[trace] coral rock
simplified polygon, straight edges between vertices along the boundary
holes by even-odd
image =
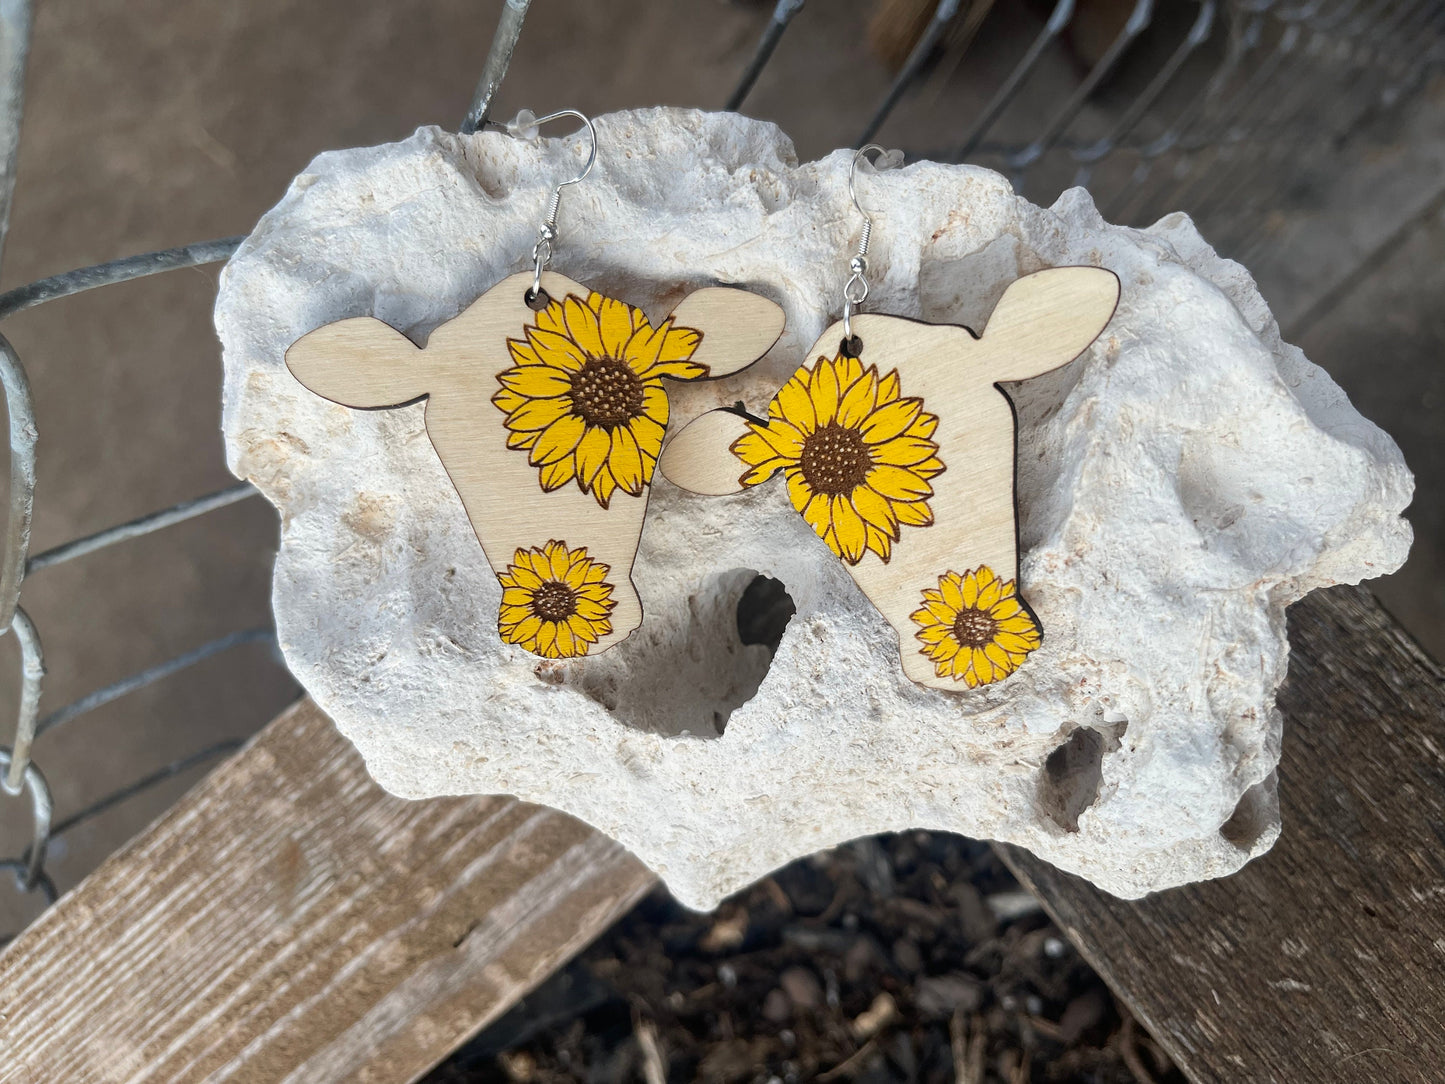
[[[551,186],[582,162],[581,139],[524,142],[496,132],[461,137],[426,128],[399,144],[320,154],[224,270],[216,317],[225,359],[224,430],[231,469],[259,486],[283,516],[273,596],[281,647],[294,674],[360,750],[378,783],[406,798],[495,791],[558,807],[616,837],[659,873],[683,903],[705,908],[789,859],[863,834],[921,826],[1016,843],[1122,897],[1230,873],[1269,847],[1279,832],[1274,776],[1283,726],[1273,696],[1286,671],[1285,606],[1313,588],[1385,574],[1406,557],[1411,479],[1392,440],[1356,412],[1333,381],[1285,342],[1244,268],[1218,257],[1181,214],[1142,230],[1105,224],[1083,191],[1068,191],[1049,210],[1030,205],[987,169],[920,163],[868,179],[876,208],[869,310],[977,327],[1013,278],[1049,266],[1092,263],[1115,271],[1123,285],[1118,315],[1089,352],[1056,373],[1008,387],[1018,408],[1021,586],[1045,628],[1044,643],[1007,682],[961,694],[922,689],[902,675],[897,638],[805,522],[772,487],[721,498],[695,498],[657,479],[634,572],[646,618],[629,640],[595,657],[547,663],[497,638],[499,587],[423,429],[421,405],[362,413],[311,394],[282,365],[289,343],[326,322],[372,314],[419,341],[505,275],[524,269]],[[744,374],[674,391],[672,431],[709,408],[741,400],[758,411],[837,312],[857,222],[846,197],[849,151],[801,166],[778,128],[734,115],[655,110],[600,117],[598,168],[563,196],[555,268],[610,295],[662,314],[688,290],[715,283],[743,285],[784,305],[789,327],[769,356]],[[774,654],[739,637],[736,603],[757,572],[781,580],[797,609]]]

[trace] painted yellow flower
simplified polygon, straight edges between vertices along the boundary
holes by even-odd
[[[1015,580],[1000,581],[987,565],[961,575],[951,571],[939,578],[938,587],[923,590],[924,606],[910,616],[922,629],[915,635],[925,646],[920,650],[934,662],[937,675],[965,681],[970,688],[990,684],[1007,678],[1041,642],[1040,630],[1018,597]]]
[[[585,547],[569,549],[564,542],[554,540],[539,548],[516,550],[512,564],[498,577],[504,589],[498,619],[502,639],[546,658],[567,658],[585,656],[600,638],[613,632],[609,616],[616,603],[612,598],[613,586],[606,581],[609,565],[589,559]]]
[[[507,447],[527,451],[544,491],[551,492],[574,480],[605,509],[617,489],[638,497],[651,481],[668,421],[669,406],[660,378],[693,379],[707,376],[708,367],[688,360],[701,342],[701,332],[672,325],[671,319],[654,329],[640,310],[592,291],[585,302],[574,295],[550,303],[524,331],[524,338],[507,340],[514,366],[497,375],[502,387],[491,400],[506,415]]]
[[[876,366],[864,369],[860,360],[840,355],[830,360],[821,356],[811,370],[801,366],[769,403],[767,423],[749,422],[750,431],[732,444],[731,449],[749,468],[739,479],[742,485],[757,485],[782,469],[791,502],[835,554],[854,565],[870,550],[887,563],[903,526],[925,527],[934,522],[927,499],[934,494],[929,479],[945,470],[933,437],[939,418],[923,410],[922,399],[901,397],[897,369],[880,378]]]

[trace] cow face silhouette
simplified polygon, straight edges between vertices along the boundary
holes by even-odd
[[[541,277],[543,296],[529,305],[530,272],[505,279],[431,334],[424,349],[374,317],[346,319],[311,331],[288,348],[285,364],[304,386],[333,402],[356,409],[389,408],[424,399],[426,431],[465,507],[469,520],[503,589],[497,625],[502,638],[550,659],[598,653],[623,639],[642,622],[642,607],[631,577],[652,478],[668,425],[667,380],[705,379],[735,373],[766,353],[783,331],[783,310],[773,302],[742,290],[718,287],[693,291],[656,327],[639,310],[549,271]]]
[[[828,328],[807,355],[808,359],[772,399],[764,419],[722,409],[699,416],[669,443],[660,461],[664,476],[684,489],[716,497],[785,476],[786,496],[899,634],[903,671],[918,684],[947,691],[978,687],[1008,678],[1042,640],[1038,621],[1019,594],[1015,474],[1016,426],[1012,404],[998,384],[1037,376],[1072,361],[1100,335],[1118,305],[1119,279],[1104,269],[1071,266],[1030,274],[1009,285],[980,336],[966,328],[865,313],[852,319],[855,343],[844,343],[841,322]]]

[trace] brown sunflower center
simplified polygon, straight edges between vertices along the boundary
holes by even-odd
[[[533,595],[531,606],[534,614],[546,621],[559,622],[564,621],[575,613],[577,608],[577,597],[575,591],[565,583],[558,581],[547,581],[538,587]]]
[[[571,378],[570,396],[576,412],[589,427],[609,429],[624,425],[643,412],[644,385],[642,380],[625,361],[605,357],[588,360]]]
[[[865,480],[872,463],[867,446],[860,431],[834,422],[819,429],[805,438],[800,455],[799,465],[804,479],[813,491],[831,496],[849,494]]]
[[[965,608],[959,613],[952,626],[953,635],[964,648],[981,648],[992,642],[998,630],[998,622],[984,611],[973,608]]]

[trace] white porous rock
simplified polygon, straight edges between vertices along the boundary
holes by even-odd
[[[292,672],[361,752],[377,782],[401,797],[503,792],[563,809],[619,840],[662,876],[680,902],[703,909],[793,858],[866,834],[920,826],[1015,843],[1121,897],[1229,874],[1269,848],[1280,830],[1274,783],[1283,726],[1273,696],[1286,671],[1285,606],[1314,588],[1386,574],[1406,558],[1411,478],[1393,441],[1356,412],[1329,377],[1286,342],[1244,268],[1218,257],[1181,214],[1143,230],[1107,225],[1080,189],[1040,209],[984,168],[920,163],[862,181],[875,215],[868,310],[979,327],[1010,280],[1048,266],[1086,264],[1110,268],[1123,282],[1119,311],[1097,343],[1069,367],[1008,388],[1018,407],[1022,588],[1046,630],[1042,647],[1007,681],[972,692],[929,692],[902,676],[897,638],[774,483],[733,497],[697,498],[656,478],[634,573],[646,618],[632,638],[595,658],[546,663],[497,637],[498,585],[423,427],[423,407],[350,411],[307,391],[282,364],[289,343],[328,321],[371,314],[419,341],[504,276],[524,269],[553,183],[575,173],[586,151],[581,137],[530,142],[491,132],[462,137],[426,127],[401,143],[318,155],[225,268],[215,317],[224,348],[224,432],[231,470],[256,484],[282,513],[273,599],[281,647]],[[838,310],[858,221],[847,198],[848,151],[802,166],[777,127],[734,115],[658,109],[599,117],[597,168],[563,195],[555,269],[659,317],[688,290],[715,283],[744,285],[781,303],[789,321],[781,342],[752,370],[713,383],[672,386],[673,432],[707,408],[740,400],[758,412]],[[776,651],[739,641],[736,601],[757,572],[781,580],[797,608]]]

